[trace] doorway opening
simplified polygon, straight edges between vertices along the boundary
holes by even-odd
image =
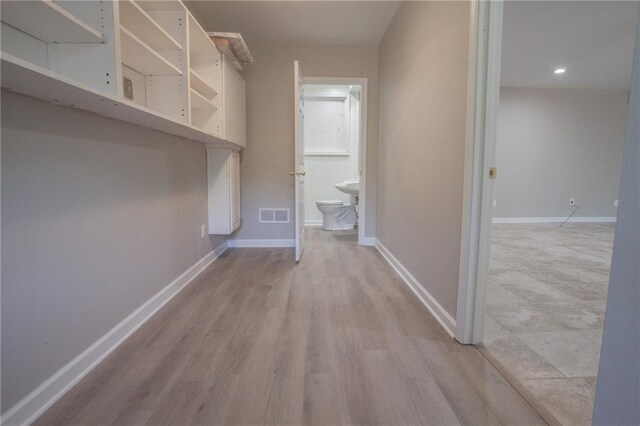
[[[468,153],[469,183],[465,203],[469,208],[462,240],[465,259],[461,264],[457,337],[461,342],[480,344],[482,351],[550,423],[585,424],[591,421],[610,273],[619,186],[628,115],[628,103],[638,3],[560,2],[504,2],[498,2],[478,8],[478,60],[479,78],[473,82],[476,96],[475,114],[471,121],[474,132]]]
[[[366,79],[313,77],[304,77],[302,87],[304,125],[302,131],[302,146],[306,176],[304,182],[304,226],[315,228],[314,232],[336,232],[353,235],[360,245],[364,238],[366,215],[365,209],[366,201],[365,191],[366,185],[365,160],[366,140]]]

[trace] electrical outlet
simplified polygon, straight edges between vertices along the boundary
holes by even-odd
[[[493,200],[493,208],[496,208],[497,206],[497,200]]]
[[[575,199],[571,198],[569,201],[569,204],[572,206],[574,206],[576,203]]]
[[[619,206],[619,202],[618,200],[614,200],[614,204],[613,202],[614,207],[618,208],[617,207]]]
[[[201,225],[201,239],[204,239],[206,235],[206,229],[205,225]]]

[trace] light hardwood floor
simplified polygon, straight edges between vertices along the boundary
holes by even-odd
[[[460,345],[452,341],[374,249],[357,246],[355,233],[325,232],[315,228],[309,231],[309,243],[301,263],[296,266],[291,249],[231,249],[41,417],[36,424],[326,424],[544,424],[538,415],[474,347]]]

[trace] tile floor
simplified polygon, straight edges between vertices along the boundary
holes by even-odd
[[[485,349],[532,393],[547,410],[563,424],[590,424],[595,388],[614,234],[614,224],[567,224],[562,227],[557,224],[500,224],[493,227],[485,338]]]

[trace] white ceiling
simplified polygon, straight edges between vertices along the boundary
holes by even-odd
[[[530,87],[577,87],[600,88],[628,88],[630,84],[635,29],[639,2],[593,1],[510,1],[505,3],[503,28],[501,86]],[[567,69],[566,74],[554,75],[553,69],[563,67]]]
[[[198,17],[204,20],[203,27],[211,31],[241,32],[251,49],[251,43],[263,42],[269,43],[324,44],[344,44],[377,45],[383,36],[399,4],[399,1],[189,1],[188,5],[190,9],[195,9]]]

